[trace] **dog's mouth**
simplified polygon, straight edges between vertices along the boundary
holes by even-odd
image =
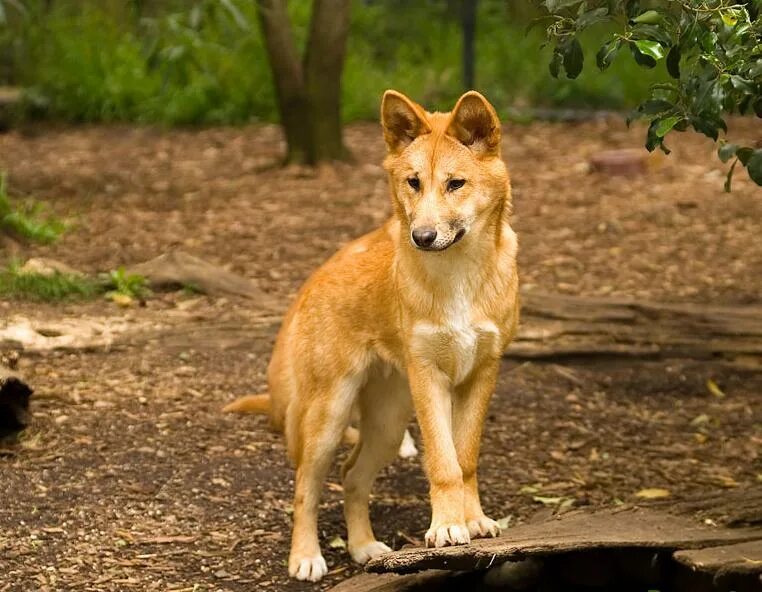
[[[457,231],[454,238],[448,243],[443,245],[437,245],[435,244],[428,247],[416,245],[414,241],[413,244],[417,249],[422,251],[437,252],[441,252],[447,250],[448,248],[461,241],[467,232],[465,228],[462,228]]]

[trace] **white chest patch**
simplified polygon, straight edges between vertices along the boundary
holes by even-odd
[[[438,324],[422,321],[415,324],[413,328],[414,345],[417,352],[431,358],[448,373],[454,384],[460,384],[468,377],[477,362],[480,340],[485,337],[496,338],[500,332],[492,321],[473,322],[471,308],[464,299],[456,300],[448,308],[444,323]]]

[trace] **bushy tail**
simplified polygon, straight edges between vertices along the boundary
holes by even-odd
[[[271,398],[269,394],[265,393],[266,394],[249,395],[239,398],[230,403],[223,408],[223,412],[229,413],[254,414],[268,414],[271,407]]]

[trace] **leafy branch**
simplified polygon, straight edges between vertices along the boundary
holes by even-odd
[[[762,0],[563,0],[546,0],[542,2],[549,14],[548,39],[555,45],[549,68],[555,78],[563,71],[568,78],[576,78],[584,67],[584,56],[578,36],[592,25],[606,21],[615,23],[614,31],[596,53],[596,64],[601,71],[606,70],[623,50],[628,51],[637,64],[645,68],[653,68],[663,59],[672,82],[653,85],[649,97],[639,105],[628,120],[639,118],[649,122],[645,146],[650,152],[658,148],[669,154],[664,138],[671,132],[683,132],[691,128],[719,143],[718,156],[724,162],[732,161],[724,188],[729,191],[734,170],[739,162],[755,183],[762,186],[762,149],[720,141],[720,132],[727,133],[726,115],[734,114],[762,116],[762,21],[760,15]]]

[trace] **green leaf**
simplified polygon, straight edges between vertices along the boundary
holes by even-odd
[[[722,144],[718,150],[718,156],[723,163],[728,162],[736,153],[739,147],[737,144],[727,143]]]
[[[583,0],[546,0],[542,3],[545,5],[549,12],[556,12],[559,10],[573,5],[580,4]]]
[[[747,171],[751,179],[758,185],[762,185],[762,149],[754,150],[746,165]]]
[[[553,55],[549,64],[549,69],[550,73],[556,80],[559,76],[561,66],[563,62],[563,56],[557,49],[553,54]]]
[[[627,0],[625,12],[628,19],[632,19],[639,13],[640,9],[640,4],[639,0]]]
[[[632,19],[633,23],[654,24],[660,22],[662,18],[661,14],[655,10],[649,10],[645,12]]]
[[[663,46],[668,47],[672,46],[674,40],[672,34],[662,26],[659,24],[636,24],[632,29],[632,40],[648,40],[657,42]]]
[[[607,19],[608,15],[608,8],[602,7],[583,13],[577,20],[575,26],[578,31],[582,30],[598,22],[601,22]]]
[[[650,57],[655,60],[659,60],[665,57],[663,46],[656,41],[644,40],[636,40],[634,43],[640,53]]]
[[[736,25],[738,21],[738,17],[735,11],[729,10],[721,11],[720,15],[722,20],[727,26],[732,27]]]
[[[743,165],[746,166],[754,152],[753,148],[747,147],[743,147],[736,150],[736,155]]]
[[[684,118],[681,116],[671,116],[657,121],[654,131],[657,137],[662,138],[680,121]]]
[[[597,53],[596,56],[596,61],[598,68],[602,71],[606,70],[613,62],[621,47],[622,43],[621,39],[614,39],[603,45]]]
[[[708,53],[713,53],[717,45],[718,39],[717,33],[711,30],[707,30],[701,35],[700,40],[700,44],[703,50]]]
[[[631,44],[630,47],[631,52],[636,63],[641,66],[648,68],[654,68],[657,62],[652,58],[639,52],[635,45]]]
[[[734,89],[743,91],[749,93],[755,93],[756,89],[755,85],[750,81],[740,76],[736,75],[730,75],[730,82]]]
[[[667,57],[666,64],[667,70],[670,76],[675,79],[680,79],[680,67],[681,53],[680,49],[678,45],[674,45],[670,50]]]
[[[753,108],[757,117],[762,118],[762,97],[760,97],[755,100],[753,104]]]
[[[666,154],[670,154],[670,150],[663,144],[663,136],[659,136],[656,132],[657,128],[661,123],[661,119],[654,119],[651,123],[648,129],[646,142],[645,146],[650,153],[658,147]]]
[[[584,60],[584,55],[581,45],[577,39],[573,38],[563,46],[563,64],[568,78],[575,79],[582,71]]]
[[[717,142],[719,130],[716,120],[701,118],[703,117],[691,117],[691,124],[697,132],[702,133]]]
[[[652,115],[666,112],[674,108],[674,104],[669,101],[662,99],[651,99],[638,106],[638,113],[645,115]]]

